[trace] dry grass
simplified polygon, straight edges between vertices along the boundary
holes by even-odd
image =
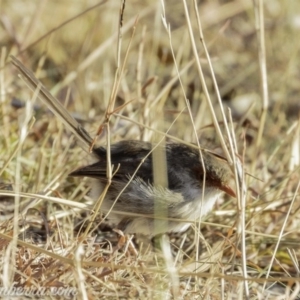
[[[181,1],[165,1],[165,14],[159,1],[127,1],[123,19],[122,35],[118,37],[120,1],[108,1],[82,14],[97,1],[2,1],[1,28],[1,85],[0,192],[1,217],[0,226],[1,271],[0,288],[25,287],[35,289],[61,287],[65,294],[75,291],[79,299],[153,299],[245,299],[299,299],[299,293],[299,181],[300,146],[299,101],[299,52],[300,2],[266,1],[263,12],[261,6],[253,7],[253,1],[201,1],[198,20],[191,0],[187,5],[188,19]],[[200,141],[200,145],[223,153],[232,159],[232,146],[228,147],[234,134],[237,152],[242,158],[247,192],[244,198],[242,190],[238,200],[224,197],[201,225],[201,233],[195,225],[185,234],[170,235],[172,255],[165,249],[155,251],[150,247],[137,254],[134,244],[101,223],[100,215],[92,224],[88,235],[84,234],[87,224],[82,222],[90,217],[88,193],[88,181],[69,178],[68,173],[90,161],[71,134],[32,93],[18,76],[17,71],[9,62],[9,54],[15,55],[40,78],[47,87],[87,129],[94,137],[99,126],[106,120],[108,124],[96,143],[105,144],[109,133],[112,143],[124,138],[150,140],[161,136],[158,132],[168,132],[169,136],[190,142]],[[231,120],[226,107],[230,107],[233,121],[226,130],[210,68],[211,62],[227,120]],[[207,100],[208,96],[218,121],[214,123]],[[201,23],[205,44],[200,39],[199,19]],[[195,37],[193,43],[188,31],[188,23]],[[129,102],[114,114],[105,114]],[[258,30],[264,24],[264,36]],[[219,122],[220,132],[215,129]],[[209,58],[205,53],[207,46]]]

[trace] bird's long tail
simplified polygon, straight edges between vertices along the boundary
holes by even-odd
[[[22,76],[25,82],[33,92],[38,92],[38,96],[56,116],[60,118],[63,123],[73,132],[80,142],[80,146],[86,151],[89,151],[90,147],[93,142],[92,138],[89,134],[71,115],[61,103],[58,99],[53,96],[39,80],[35,77],[34,73],[25,67],[18,59],[11,55],[12,64],[18,69]]]

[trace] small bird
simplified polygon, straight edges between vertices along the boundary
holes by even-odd
[[[152,236],[169,232],[181,232],[186,230],[192,222],[211,211],[219,195],[223,192],[235,197],[235,193],[229,184],[232,173],[226,159],[206,150],[201,150],[194,146],[168,142],[162,146],[152,144],[148,142],[133,140],[127,140],[111,145],[110,150],[111,163],[114,167],[114,173],[101,208],[102,212],[109,212],[108,221],[126,233],[135,233]],[[76,136],[85,150],[89,151],[93,140],[87,132],[70,114],[66,109],[21,62],[12,56],[12,62],[23,76],[25,81],[33,91],[39,90],[38,96],[65,124]],[[69,176],[92,177],[90,197],[98,199],[107,183],[107,149],[103,147],[94,147],[91,154],[98,160],[90,165],[81,168],[72,172]],[[161,147],[165,153],[167,185],[160,185],[155,183],[152,153],[153,147]]]
[[[116,172],[113,176],[101,207],[102,212],[112,211],[108,216],[108,221],[126,233],[134,233],[153,236],[167,232],[181,232],[186,230],[193,220],[197,220],[211,210],[218,197],[223,191],[234,197],[236,195],[229,185],[231,177],[231,171],[225,159],[214,154],[202,150],[203,163],[198,149],[179,143],[167,143],[163,146],[166,153],[167,171],[167,187],[155,186],[153,175],[153,161],[151,152],[153,148],[152,143],[134,140],[125,140],[111,145],[111,163],[114,167],[118,167]],[[106,147],[94,148],[94,154],[97,158],[97,162],[74,171],[69,176],[84,176],[94,178],[90,194],[92,198],[98,199],[107,183],[107,158]],[[161,205],[161,210],[165,210],[165,218],[189,220],[189,222],[171,220],[167,221],[156,218]]]

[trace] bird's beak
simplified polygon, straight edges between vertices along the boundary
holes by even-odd
[[[223,185],[225,186],[220,187],[220,189],[229,195],[235,198],[236,198],[236,194],[232,188],[228,185]]]

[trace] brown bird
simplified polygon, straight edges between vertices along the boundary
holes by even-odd
[[[165,153],[167,185],[160,185],[155,183],[152,154],[153,145],[148,142],[127,140],[111,145],[111,163],[116,171],[102,204],[101,211],[106,212],[112,211],[108,216],[109,222],[117,226],[126,233],[139,233],[151,236],[171,231],[178,232],[186,230],[192,222],[209,212],[220,194],[224,192],[234,197],[235,193],[229,185],[231,171],[225,159],[206,150],[201,150],[203,162],[199,150],[196,146],[174,143],[168,143],[164,146],[160,146]],[[26,82],[32,90],[39,89],[39,96],[46,104],[66,125],[77,137],[85,149],[89,149],[93,141],[91,137],[85,130],[69,113],[57,99],[50,94],[47,90],[35,77],[33,73],[22,65],[16,58],[12,57],[12,62],[23,75]],[[96,158],[97,162],[72,172],[70,176],[85,176],[93,178],[91,185],[91,197],[98,199],[107,183],[107,151],[105,147],[94,147],[92,155]],[[166,218],[181,219],[182,222],[170,219],[167,223]]]
[[[196,220],[210,211],[218,197],[223,191],[230,195],[235,196],[234,192],[228,184],[231,177],[231,171],[225,159],[209,152],[202,151],[203,163],[198,149],[177,143],[167,143],[165,147],[167,166],[167,186],[158,186],[154,184],[153,172],[152,145],[148,142],[128,140],[111,145],[111,164],[118,169],[114,175],[101,207],[102,212],[112,211],[108,216],[108,221],[126,233],[138,233],[151,236],[171,231],[178,232],[186,230],[192,222],[167,221],[155,218],[160,214],[160,209],[165,212],[164,218],[188,220]],[[104,147],[94,148],[94,154],[97,158],[97,162],[79,169],[71,173],[70,176],[84,176],[93,178],[91,193],[91,197],[98,199],[107,183],[107,153]],[[138,214],[133,216],[129,213]]]

